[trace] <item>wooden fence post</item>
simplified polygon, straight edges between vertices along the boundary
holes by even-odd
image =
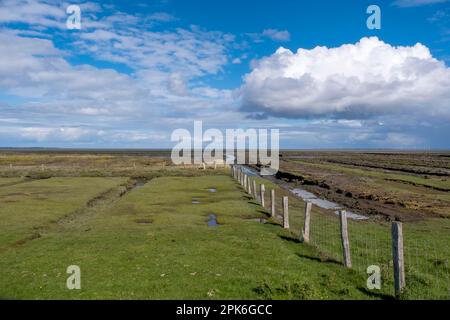
[[[258,200],[257,187],[256,182],[257,181],[253,180],[253,190],[254,194],[253,194],[255,199]]]
[[[310,202],[306,202],[305,205],[305,215],[304,219],[305,219],[304,223],[303,234],[303,242],[308,243],[310,242],[310,227],[311,213],[312,203]]]
[[[247,186],[248,190],[248,194],[252,195],[250,194],[252,194],[251,187],[251,180],[249,175],[248,177]]]
[[[405,277],[404,260],[403,233],[402,226],[402,222],[392,222],[392,242],[393,256],[394,274],[394,278],[395,294],[398,299],[406,285]]]
[[[288,204],[288,198],[289,197],[285,196],[283,198],[283,225],[284,229],[289,229],[289,221]]]
[[[341,211],[339,211],[340,221],[341,236],[343,251],[344,260],[344,264],[347,268],[351,268],[352,266],[351,260],[350,249],[348,233],[347,217],[345,209]]]
[[[273,219],[276,215],[275,208],[275,191],[273,188],[271,191],[271,215]]]
[[[265,188],[264,184],[262,184],[260,185],[260,189],[261,205],[264,209],[265,207],[265,200],[264,198]]]
[[[243,186],[244,190],[247,190],[247,176],[245,173],[243,177],[244,178],[243,181]]]

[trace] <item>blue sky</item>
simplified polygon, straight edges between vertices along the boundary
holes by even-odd
[[[73,2],[25,0],[3,0],[0,5],[0,147],[77,147],[170,148],[175,144],[170,139],[173,129],[184,128],[192,131],[194,120],[202,120],[205,129],[280,128],[281,148],[450,148],[450,0],[333,1],[235,1],[180,0]],[[81,7],[81,30],[68,30],[66,9],[72,3]],[[381,10],[381,30],[369,30],[366,25],[368,5],[377,4]]]

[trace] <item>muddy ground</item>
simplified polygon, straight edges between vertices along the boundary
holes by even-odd
[[[280,169],[276,177],[286,182],[293,187],[299,186],[319,196],[341,204],[355,212],[367,215],[375,215],[389,220],[414,221],[434,217],[450,218],[450,153],[425,153],[413,152],[409,153],[391,152],[312,152],[288,151],[281,154]]]

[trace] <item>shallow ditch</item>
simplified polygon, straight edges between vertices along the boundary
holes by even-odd
[[[290,189],[290,192],[305,201],[310,202],[315,205],[321,208],[334,210],[335,214],[339,214],[339,210],[345,210],[345,208],[337,203],[324,199],[318,198],[312,193],[302,189],[298,188]],[[355,220],[365,220],[369,219],[368,217],[351,212],[353,211],[346,210],[347,218]]]
[[[358,214],[351,211],[346,208],[342,205],[332,201],[322,198],[317,197],[316,195],[310,192],[303,189],[297,187],[293,188],[286,183],[285,183],[280,179],[276,177],[270,177],[266,176],[268,177],[264,177],[286,189],[287,189],[296,196],[300,198],[304,201],[308,201],[321,208],[330,210],[334,210],[334,214],[339,214],[339,210],[345,210],[347,214],[347,218],[354,220],[368,220],[369,218],[363,215]],[[251,168],[245,166],[241,166],[245,174],[250,176],[254,176],[261,177],[257,171]]]
[[[16,241],[16,245],[22,245],[30,241],[41,238],[44,233],[48,232],[58,226],[69,225],[80,219],[84,219],[89,216],[94,214],[100,208],[101,210],[113,204],[122,197],[134,189],[143,186],[149,181],[145,179],[130,179],[125,183],[112,188],[96,196],[88,201],[84,207],[81,207],[45,225],[32,227],[36,232],[29,236],[20,240]],[[147,219],[151,222],[146,222],[142,221],[140,222],[134,221],[137,223],[150,223],[154,222]]]
[[[138,224],[149,224],[153,223],[153,220],[151,219],[142,218],[138,219],[135,219],[134,222]]]

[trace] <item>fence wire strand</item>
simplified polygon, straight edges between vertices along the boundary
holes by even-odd
[[[408,299],[450,299],[450,269],[449,264],[450,256],[449,243],[444,239],[440,242],[431,242],[416,232],[410,231],[410,224],[404,223],[403,239],[406,286],[401,297]],[[381,298],[386,295],[395,296],[394,280],[391,224],[387,222],[368,220],[357,220],[347,219],[352,268],[359,273],[368,277],[367,270],[368,266],[376,266],[380,267],[382,288],[378,292]],[[341,236],[339,215],[330,211],[320,210],[313,205],[311,212],[310,221],[310,244],[317,248],[323,261],[332,261],[343,264],[343,249]],[[304,204],[300,202],[289,202],[289,216],[291,231],[294,226],[299,229],[293,232],[301,235],[304,222]],[[280,219],[282,214],[281,197],[276,196],[276,219]],[[265,196],[265,208],[270,211],[271,202],[270,189],[266,189]],[[257,183],[256,199],[260,204],[260,183]],[[253,177],[249,183],[253,184]]]

